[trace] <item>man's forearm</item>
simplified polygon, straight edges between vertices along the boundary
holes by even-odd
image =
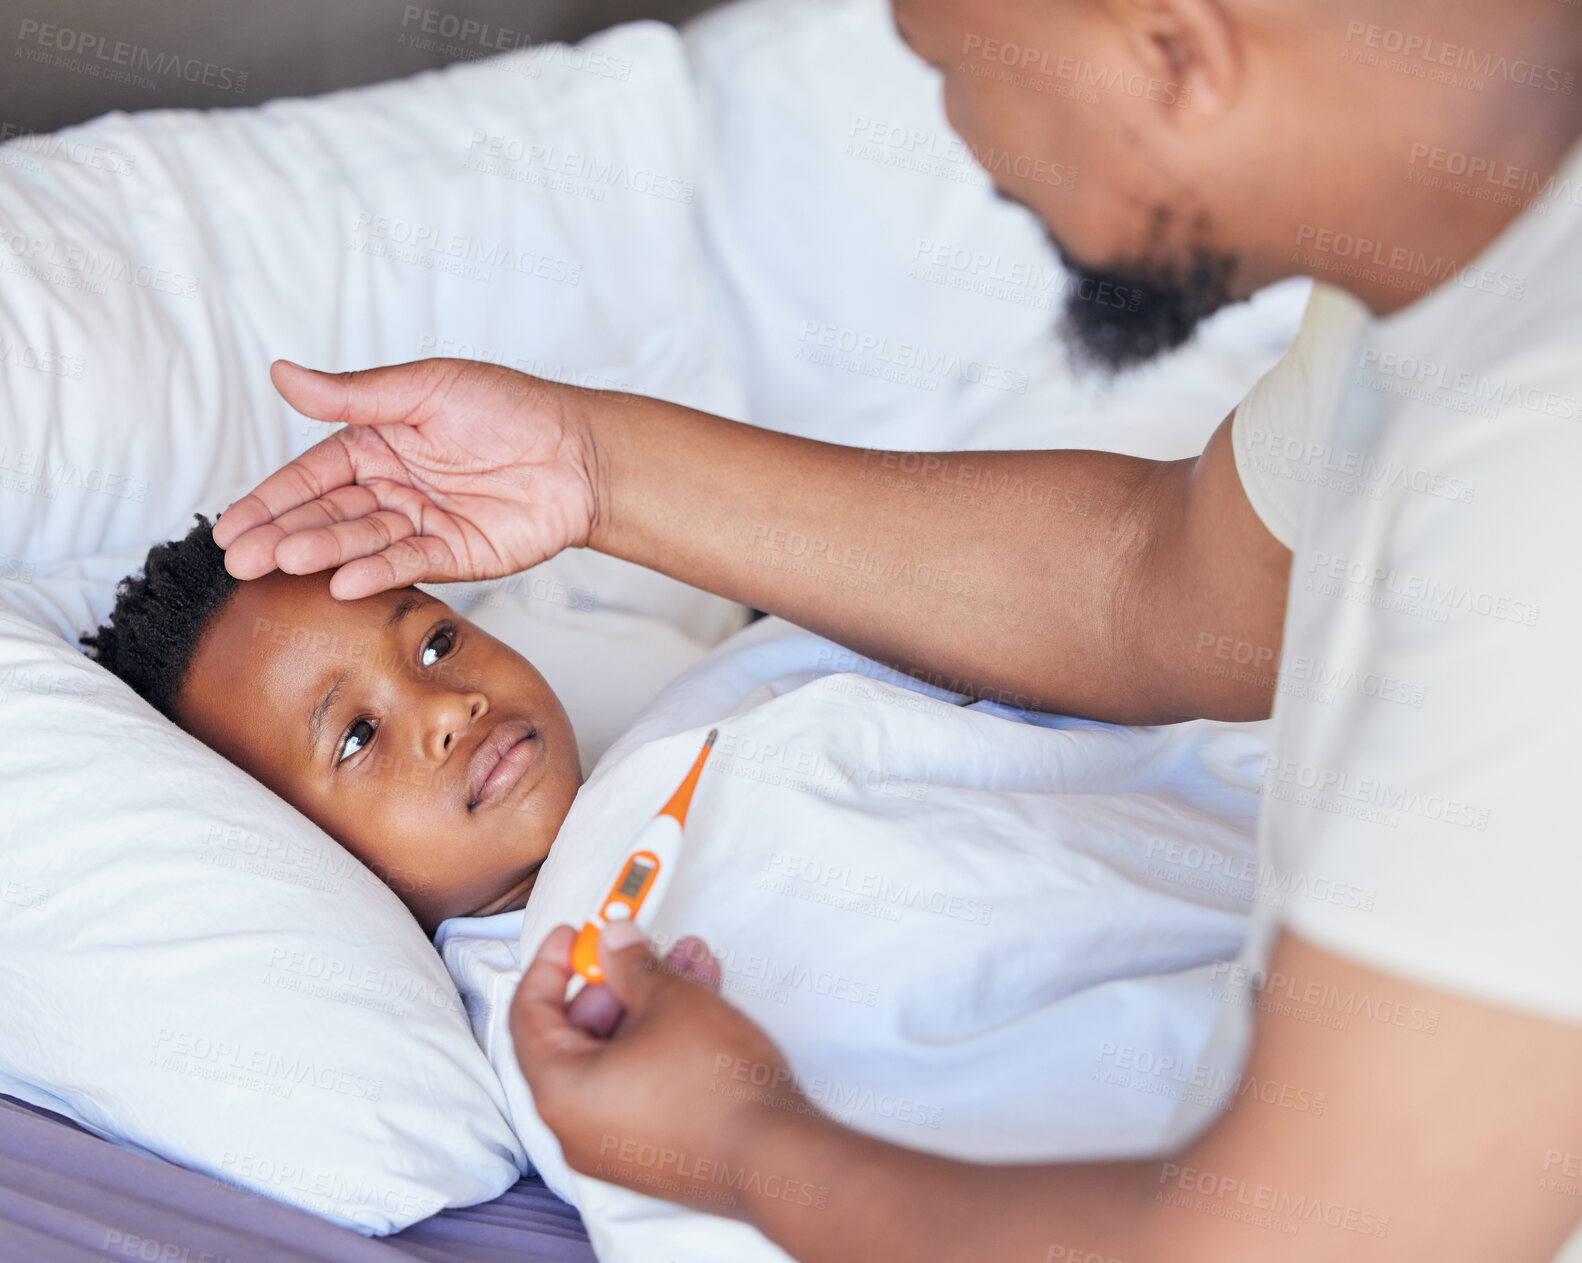
[[[1211,1126],[1176,1153],[1147,1162],[989,1167],[924,1155],[860,1135],[816,1113],[798,1114],[765,1103],[737,1120],[729,1172],[745,1193],[736,1211],[802,1263],[1015,1260],[1043,1263],[1098,1259],[1135,1263],[1477,1263],[1494,1258],[1522,1263],[1553,1259],[1577,1224],[1576,1203],[1546,1174],[1582,1148],[1582,1084],[1573,1070],[1582,1052],[1582,1028],[1573,1022],[1500,1008],[1376,970],[1283,932],[1272,949],[1265,978],[1301,981],[1305,1002],[1259,1002],[1248,1057],[1231,1080],[1226,1108]],[[1317,997],[1388,997],[1388,1010],[1431,1017],[1420,1029],[1402,1021],[1316,1022]],[[824,1196],[806,1199],[807,1183]]]
[[[1158,1188],[1159,1163],[1111,1163],[1057,1166],[967,1164],[908,1150],[852,1132],[821,1117],[783,1113],[761,1119],[734,1170],[745,1191],[740,1213],[801,1263],[888,1263],[926,1259],[933,1263],[978,1263],[987,1258],[1013,1263],[1051,1263],[1099,1258],[1146,1263],[1147,1215]]]
[[[900,454],[841,447],[749,427],[662,402],[594,394],[592,429],[602,476],[592,546],[778,615],[945,688],[1023,706],[1125,722],[1157,722],[1188,717],[1162,705],[1148,656],[1131,654],[1117,622],[1118,595],[1128,589],[1146,540],[1162,463],[1092,451]]]

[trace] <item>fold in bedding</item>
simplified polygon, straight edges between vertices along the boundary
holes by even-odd
[[[524,1180],[490,1203],[442,1213],[390,1238],[371,1239],[308,1214],[150,1156],[110,1144],[59,1118],[0,1096],[0,1263],[102,1263],[107,1258],[172,1260],[176,1263],[242,1263],[260,1258],[282,1263],[497,1263],[589,1263],[594,1256],[577,1215],[536,1180]]]
[[[711,726],[719,736],[691,803],[682,855],[651,931],[661,949],[684,933],[702,936],[720,961],[723,993],[780,1044],[811,1101],[855,1128],[910,1147],[983,1162],[1139,1157],[1169,1149],[1180,1090],[1234,1082],[1238,1066],[1207,1061],[1203,1046],[1222,1008],[1213,973],[1241,947],[1256,868],[1254,832],[1266,745],[1262,725],[1195,723],[1133,728],[1032,713],[931,688],[771,616],[751,625],[671,684],[606,754],[572,805],[525,912],[445,922],[438,943],[481,1042],[504,1085],[514,1127],[539,1177],[578,1207],[603,1263],[786,1263],[786,1256],[744,1224],[703,1215],[568,1170],[556,1140],[537,1116],[514,1054],[506,1018],[521,966],[555,924],[575,924],[595,906],[638,830],[670,795]],[[723,1205],[755,1175],[718,1167]],[[753,1085],[716,1066],[720,1091],[751,1092]],[[828,1191],[811,1185],[800,1191],[814,1204]],[[1164,1068],[1188,1068],[1181,1083]]]

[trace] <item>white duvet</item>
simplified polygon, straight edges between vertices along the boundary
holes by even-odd
[[[976,1159],[1084,1158],[1142,1154],[1162,1147],[1179,1094],[1234,1070],[1197,1065],[1218,1007],[1212,965],[1240,949],[1255,863],[1253,833],[1264,750],[1260,727],[1204,723],[1135,729],[1031,714],[930,690],[775,619],[744,631],[671,686],[602,760],[572,808],[526,913],[446,924],[440,943],[481,1039],[506,1087],[515,1125],[534,1164],[554,1189],[582,1210],[601,1260],[746,1260],[784,1257],[749,1228],[681,1209],[571,1172],[540,1122],[514,1060],[505,1018],[521,961],[555,924],[583,920],[635,832],[665,801],[712,724],[721,734],[692,804],[682,861],[652,931],[659,942],[701,934],[721,959],[724,993],[780,1042],[812,1099],[856,1127],[910,1146]]]

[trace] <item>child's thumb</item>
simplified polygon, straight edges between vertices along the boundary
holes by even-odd
[[[599,956],[604,975],[604,984],[631,1016],[640,1014],[648,1000],[667,980],[651,950],[641,929],[630,922],[616,922],[603,930],[599,937]]]

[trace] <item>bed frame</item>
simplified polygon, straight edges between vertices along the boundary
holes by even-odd
[[[306,96],[385,80],[515,47],[525,42],[573,41],[620,22],[652,17],[678,24],[718,0],[363,0],[356,4],[303,0],[161,0],[130,6],[123,0],[51,0],[11,7],[0,52],[6,71],[0,78],[0,141],[24,132],[46,133],[116,110],[251,106],[279,96]]]
[[[0,1263],[97,1263],[116,1258],[172,1259],[192,1263],[412,1263],[593,1263],[595,1257],[576,1210],[557,1199],[538,1179],[524,1179],[491,1203],[442,1213],[389,1238],[368,1238],[299,1210],[148,1155],[114,1145],[49,1112],[0,1095]]]

